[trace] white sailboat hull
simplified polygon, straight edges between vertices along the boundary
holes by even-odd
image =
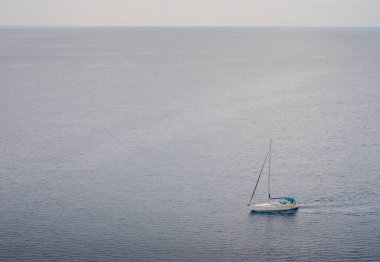
[[[272,203],[262,203],[264,204],[259,204],[251,205],[249,206],[251,210],[252,211],[263,212],[274,212],[285,211],[294,210],[298,209],[298,206],[295,204],[284,205],[280,204],[280,205]]]

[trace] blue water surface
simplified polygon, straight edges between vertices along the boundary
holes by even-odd
[[[380,28],[38,28],[0,28],[0,261],[352,261],[379,261],[380,250]],[[273,139],[271,166],[271,196],[294,196],[301,206],[298,211],[288,214],[251,214],[247,204],[268,148],[269,139]],[[267,196],[267,167],[253,202],[263,201]]]

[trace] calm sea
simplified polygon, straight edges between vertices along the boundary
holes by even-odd
[[[0,28],[0,261],[274,261],[379,261],[380,250],[380,28],[47,28]],[[295,196],[302,206],[297,213],[276,215],[252,215],[246,207],[269,145],[269,139],[273,139],[272,154],[272,196]],[[253,201],[258,202],[266,198],[267,168]]]

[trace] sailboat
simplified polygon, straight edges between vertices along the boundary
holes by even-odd
[[[271,150],[272,140],[270,140],[269,152],[267,153],[263,164],[257,181],[250,200],[248,205],[252,212],[277,212],[284,211],[297,210],[298,206],[296,201],[294,197],[288,197],[290,196],[282,197],[271,197],[270,190],[270,183],[271,175],[270,171],[271,159]],[[268,177],[268,198],[267,202],[263,203],[255,204],[251,204],[260,179],[268,157],[269,154]]]

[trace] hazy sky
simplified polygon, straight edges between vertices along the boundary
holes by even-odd
[[[0,0],[0,25],[46,25],[50,26],[61,25],[105,25],[140,26],[144,25],[157,26],[257,26],[380,26],[380,0]]]

